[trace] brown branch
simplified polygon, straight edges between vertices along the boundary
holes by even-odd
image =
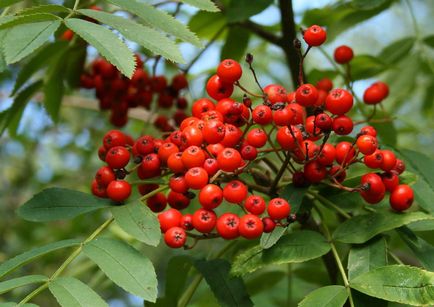
[[[271,43],[276,45],[280,45],[281,39],[281,38],[266,30],[260,25],[248,20],[246,21],[241,22],[237,23],[234,23],[234,24],[249,30],[261,38]]]

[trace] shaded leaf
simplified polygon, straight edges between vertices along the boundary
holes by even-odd
[[[158,28],[183,40],[191,43],[196,46],[201,47],[201,43],[193,32],[192,32],[183,24],[164,11],[160,10],[156,8],[151,5],[135,0],[126,1],[120,0],[108,0],[112,3],[131,13],[136,15],[142,19],[148,24],[154,27]]]
[[[126,38],[139,44],[145,48],[156,54],[161,55],[170,60],[180,63],[184,63],[185,62],[176,44],[174,43],[164,35],[153,29],[142,25],[128,19],[101,11],[86,9],[79,10],[80,13],[93,18],[112,27],[121,33]]]
[[[255,246],[246,250],[237,256],[233,263],[231,273],[235,275],[241,275],[255,271],[266,265],[272,264],[295,263],[304,262],[322,256],[330,250],[330,246],[326,239],[319,233],[311,231],[304,230],[288,234],[284,236],[274,245],[268,249],[262,249],[260,245]]]
[[[188,25],[191,30],[198,36],[205,39],[211,39],[219,31],[225,26],[227,22],[223,14],[217,14],[203,11],[199,11],[191,18]]]
[[[423,270],[415,267],[400,265],[392,265],[381,267],[361,275],[350,282],[350,286],[355,289],[368,295],[395,302],[419,306],[434,304],[434,273]]]
[[[388,211],[386,212],[379,212],[356,216],[346,221],[338,226],[333,234],[335,240],[345,243],[363,243],[374,237],[376,235],[383,232],[397,228],[415,221],[424,220],[434,220],[434,217],[421,212],[396,213]]]
[[[229,59],[233,59],[239,61],[245,56],[246,50],[248,46],[250,35],[250,31],[239,27],[233,26],[229,28],[225,43],[221,49],[220,60]]]
[[[386,241],[383,237],[379,237],[361,245],[353,245],[349,253],[348,264],[348,274],[349,280],[351,280],[362,274],[370,271],[375,268],[380,267],[387,265],[387,250]]]
[[[291,183],[287,185],[286,185],[284,189],[281,191],[280,196],[288,201],[288,202],[291,206],[291,213],[298,213],[299,210],[303,199],[308,189],[307,187],[296,187]]]
[[[91,212],[102,208],[111,207],[111,200],[99,198],[90,194],[72,190],[60,188],[47,188],[35,195],[18,209],[18,214],[23,218],[27,220],[40,222],[74,218],[79,215]]]
[[[326,286],[315,290],[309,293],[298,305],[300,307],[304,307],[302,306],[308,307],[312,306],[319,307],[339,307],[344,305],[348,297],[348,292],[344,286],[334,285]]]
[[[258,0],[254,1],[246,0],[237,0],[235,1],[231,1],[227,7],[225,12],[228,22],[234,22],[243,21],[254,15],[258,14],[264,10],[274,2],[271,0]]]
[[[220,11],[213,1],[209,0],[182,0],[182,2],[190,5],[205,11],[214,12],[218,12]]]
[[[383,62],[387,64],[393,64],[399,61],[404,57],[408,55],[415,43],[415,37],[406,37],[392,43],[384,48],[378,56],[381,60]]]
[[[285,233],[287,229],[287,227],[277,227],[270,233],[263,233],[260,240],[260,244],[263,249],[267,249],[274,245]]]
[[[134,202],[129,204],[112,208],[112,213],[119,226],[126,232],[138,240],[147,244],[154,246],[158,245],[161,236],[160,225],[156,216],[149,208],[149,207],[139,202]]]
[[[157,280],[154,268],[150,260],[135,249],[129,245],[121,241],[104,238],[98,238],[85,245],[83,249],[84,254],[97,264],[102,271],[115,283],[127,291],[148,301],[155,302],[157,297]]]
[[[372,56],[368,55],[356,55],[351,62],[351,76],[353,80],[367,79],[377,75],[387,69],[387,65],[381,61],[382,60],[377,57]]]
[[[74,239],[64,240],[52,243],[39,247],[33,249],[16,256],[13,258],[9,259],[4,262],[0,264],[0,278],[6,275],[21,266],[22,266],[39,257],[60,249],[79,245],[81,241]]]
[[[358,9],[365,10],[369,9],[373,9],[380,6],[386,2],[386,0],[353,0],[350,2],[352,6]]]
[[[7,292],[16,288],[36,283],[41,283],[46,281],[49,279],[45,276],[41,275],[27,275],[29,276],[16,277],[18,278],[11,279],[6,281],[0,282],[0,294]]]
[[[61,21],[61,18],[55,15],[47,13],[34,13],[36,14],[24,15],[9,15],[2,17],[0,17],[0,29],[7,29],[20,25],[42,22],[53,21]]]
[[[396,146],[397,142],[398,131],[397,130],[395,126],[394,121],[389,121],[381,123],[376,123],[374,119],[378,119],[390,117],[390,115],[385,113],[386,112],[378,111],[378,110],[373,118],[374,122],[370,123],[377,131],[377,133],[381,141],[386,144],[393,146]]]
[[[287,275],[285,272],[281,271],[272,271],[268,272],[264,272],[257,276],[246,281],[246,285],[248,292],[251,296],[253,296],[270,288],[272,288],[283,279]],[[266,283],[264,283],[264,280],[266,280]]]
[[[108,304],[95,292],[89,287],[78,279],[70,277],[58,277],[49,284],[49,288],[50,292],[54,295],[56,299],[61,306],[68,307],[108,307]]]
[[[422,265],[427,269],[434,272],[434,246],[433,246],[421,238],[415,235],[409,228],[404,226],[398,229],[397,230],[401,238],[406,244],[413,252]]]
[[[71,30],[97,49],[100,54],[105,58],[127,77],[131,78],[135,69],[135,60],[132,52],[114,33],[102,26],[94,23],[79,19],[74,18],[70,18],[65,21],[66,26],[71,29]]]
[[[17,62],[30,54],[43,45],[53,34],[57,30],[61,23],[58,19],[53,21],[47,21],[23,24],[15,26],[8,30],[3,41],[3,49],[6,61],[9,64]]]
[[[229,273],[231,265],[228,261],[221,259],[208,260],[210,261],[202,260],[197,260],[194,264],[197,269],[204,277],[221,306],[254,306],[246,290],[243,280],[239,277],[231,277]]]
[[[423,42],[427,45],[433,48],[434,48],[434,35],[430,35],[425,37],[424,36]]]
[[[72,10],[62,5],[50,4],[43,4],[45,5],[41,5],[30,7],[28,7],[16,13],[18,15],[26,15],[40,13],[68,13]]]
[[[0,3],[0,8],[8,7],[9,6],[22,1],[24,0],[2,0]]]

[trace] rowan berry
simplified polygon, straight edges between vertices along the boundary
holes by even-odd
[[[317,25],[313,25],[306,29],[303,34],[303,37],[306,43],[310,46],[318,46],[322,45],[325,41],[327,37],[327,33],[324,29]]]
[[[240,153],[235,149],[233,148],[226,148],[218,154],[217,159],[218,164],[220,168],[221,169],[226,172],[232,172],[236,170],[237,168],[241,166],[241,161],[242,161]]]
[[[128,198],[130,196],[131,192],[131,185],[127,182],[123,180],[117,180],[110,182],[108,186],[107,187],[107,194],[109,198],[117,202],[121,202]]]
[[[202,233],[207,233],[211,232],[214,228],[216,224],[217,220],[217,217],[214,211],[210,210],[202,209],[202,208],[195,211],[192,218],[192,222],[194,229]]]
[[[318,91],[316,87],[311,84],[303,84],[297,88],[295,95],[296,102],[301,105],[306,107],[309,106],[313,106],[316,102],[318,98]]]
[[[165,232],[164,237],[165,243],[170,247],[175,248],[179,248],[185,245],[187,237],[185,230],[180,227],[172,227]]]
[[[242,202],[246,199],[248,192],[248,190],[245,184],[238,180],[233,180],[226,184],[226,185],[223,189],[223,195],[224,199],[228,202],[237,204]]]
[[[343,45],[338,47],[337,47],[334,52],[334,58],[337,63],[341,64],[345,64],[351,61],[354,55],[353,52],[352,48],[349,47],[345,45]]]
[[[232,95],[234,88],[233,84],[229,84],[225,83],[220,79],[218,75],[213,75],[208,81],[206,85],[206,90],[209,96],[216,100],[219,100],[230,97]]]
[[[217,74],[223,83],[233,83],[237,81],[241,78],[242,73],[242,69],[240,64],[236,61],[231,59],[224,59],[219,65],[217,69]]]
[[[261,219],[255,215],[251,214],[246,214],[240,218],[239,225],[239,232],[241,236],[247,239],[254,239],[260,237],[263,232],[264,227],[263,223]]]
[[[208,182],[208,174],[204,168],[200,167],[194,167],[190,169],[185,173],[185,179],[188,186],[192,189],[198,189],[196,190],[203,188]]]
[[[199,195],[199,202],[204,209],[212,210],[213,209],[217,207],[222,203],[223,199],[223,193],[222,189],[218,186],[214,184],[207,184],[200,190]]]
[[[279,220],[287,218],[289,215],[291,210],[291,206],[290,205],[285,199],[281,198],[273,198],[269,203],[267,208],[267,212],[270,218],[274,220]]]
[[[245,200],[244,205],[245,209],[251,214],[260,215],[264,212],[266,208],[266,204],[264,199],[260,196],[255,195],[251,195]]]
[[[216,229],[217,231],[223,239],[228,239],[226,240],[238,238],[237,237],[239,236],[239,231],[240,221],[239,217],[235,214],[231,213],[224,213],[224,214],[220,216],[217,220],[216,225]]]
[[[130,154],[128,150],[125,147],[121,146],[116,146],[109,149],[106,155],[105,160],[109,167],[113,169],[119,169],[125,167],[129,162],[130,158]]]
[[[158,219],[160,224],[160,228],[163,233],[164,233],[169,229],[173,227],[177,227],[180,226],[182,215],[178,210],[174,209],[168,209],[168,210],[158,214]]]
[[[395,188],[391,193],[390,196],[389,201],[392,208],[397,211],[403,211],[407,209],[412,205],[414,198],[414,193],[411,187],[405,184],[401,184],[396,187]]]

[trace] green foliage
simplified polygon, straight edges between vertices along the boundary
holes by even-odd
[[[97,307],[108,307],[108,304],[103,301],[101,297],[85,284],[79,280],[75,278],[69,277],[60,277],[57,278],[49,284],[49,289],[56,298],[59,304],[64,307],[74,306],[81,307],[87,306],[91,305]]]
[[[112,205],[111,201],[99,198],[93,195],[71,190],[60,188],[50,188],[42,191],[34,196],[18,209],[18,214],[23,218],[30,221],[41,222],[51,221],[65,219],[70,219],[82,214],[91,212],[102,208],[106,208]]]
[[[291,233],[284,236],[275,244],[271,247],[267,249],[262,249],[261,245],[258,245],[246,250],[238,255],[234,260],[231,271],[232,274],[237,276],[253,272],[267,265],[275,264],[292,263],[304,262],[313,259],[317,258],[325,254],[330,250],[330,246],[324,237],[320,234],[316,232],[304,230]]]
[[[397,229],[398,232],[401,238],[406,244],[410,248],[417,258],[425,268],[431,271],[434,271],[434,257],[433,259],[434,251],[434,247],[426,241],[419,237],[415,234],[407,227],[404,226]]]
[[[198,8],[205,11],[214,12],[218,12],[219,10],[215,3],[210,0],[182,0],[182,2]]]
[[[230,58],[239,61],[245,56],[249,41],[250,36],[250,32],[248,30],[235,26],[229,29],[225,43],[221,50],[220,59],[222,60]]]
[[[434,273],[430,272],[414,267],[399,265],[391,265],[389,266],[379,267],[356,278],[350,283],[351,287],[368,295],[395,302],[419,306],[434,304]]]
[[[148,301],[155,302],[157,297],[157,281],[154,268],[150,260],[135,249],[122,241],[104,238],[99,238],[85,245],[83,249],[84,254],[97,264],[102,271],[115,283],[127,291]]]
[[[194,261],[195,268],[196,267],[204,277],[221,306],[253,306],[253,304],[249,297],[248,293],[246,291],[244,283],[240,277],[232,277],[229,275],[230,267],[230,263],[221,259],[209,260],[211,261],[201,260]]]
[[[384,48],[378,56],[382,61],[388,65],[394,64],[402,60],[405,56],[409,54],[413,47],[416,41],[414,37],[405,37],[394,42]]]
[[[148,207],[139,202],[135,202],[122,206],[112,208],[112,212],[115,220],[122,229],[136,239],[140,241],[153,246],[157,246],[160,240],[160,226],[158,220],[155,215]]]
[[[358,244],[363,243],[374,237],[376,235],[408,224],[412,222],[423,220],[432,220],[434,217],[430,215],[420,212],[411,212],[403,214],[388,211],[384,212],[379,212],[356,216],[339,225],[333,234],[333,238],[338,241],[345,243],[354,243]]]
[[[231,1],[227,7],[226,16],[228,22],[236,22],[245,20],[252,16],[257,14],[261,12],[269,6],[273,1],[271,0],[258,0],[253,2],[248,0],[239,0],[235,1]]]
[[[385,70],[388,67],[378,58],[373,56],[367,55],[356,55],[351,62],[351,77],[355,80],[367,79],[377,75]]]
[[[310,293],[300,302],[298,306],[301,307],[317,306],[320,307],[336,307],[343,306],[346,301],[348,297],[348,292],[344,286],[331,285],[333,286],[328,286],[317,289]]]
[[[27,275],[29,276],[16,277],[18,278],[11,279],[6,281],[0,282],[0,294],[4,293],[19,287],[25,286],[30,284],[41,283],[42,283],[48,280],[49,279],[45,276],[41,275]]]

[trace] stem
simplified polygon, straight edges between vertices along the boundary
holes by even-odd
[[[243,91],[249,95],[255,97],[260,98],[264,98],[264,96],[263,95],[259,95],[251,92],[244,87],[238,82],[240,81],[236,81],[235,84],[238,87]]]
[[[75,2],[73,6],[72,11],[64,18],[66,19],[71,18],[69,17],[73,16],[77,9],[79,4],[80,0],[75,0]]]
[[[389,254],[395,261],[396,262],[399,264],[404,265],[404,264],[393,252],[389,250],[388,252]]]
[[[270,195],[275,195],[277,186],[288,165],[290,161],[291,157],[291,156],[288,151],[285,160],[274,180],[270,188]]]
[[[409,0],[405,0],[405,2],[407,5],[409,9],[410,14],[412,23],[416,38],[419,39],[420,37],[420,31],[418,26],[416,17],[415,16],[413,8]]]
[[[331,207],[336,210],[339,214],[348,219],[352,218],[351,217],[348,213],[344,211],[329,200],[323,196],[318,193],[313,192],[311,191],[307,191],[307,194],[316,199],[324,205],[330,207]]]
[[[103,231],[115,220],[112,216],[110,219],[106,221],[91,234],[87,239],[83,241],[77,249],[73,251],[70,255],[61,265],[51,276],[44,284],[37,288],[17,304],[22,305],[30,300],[48,287],[50,283],[64,271],[67,267],[81,252],[85,244],[86,244],[94,239]]]
[[[9,6],[5,8],[0,15],[0,17],[2,17],[6,15],[9,11],[11,7],[12,6]]]
[[[140,200],[142,202],[146,200],[159,193],[160,192],[167,190],[169,187],[165,185],[165,186],[160,187],[141,197]]]

